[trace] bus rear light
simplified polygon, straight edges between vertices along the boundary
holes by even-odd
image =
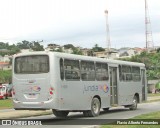
[[[54,92],[50,91],[50,94],[53,95],[53,93]]]
[[[49,94],[52,95],[53,95],[54,88],[52,86],[49,90]]]

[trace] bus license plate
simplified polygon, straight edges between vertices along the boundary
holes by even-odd
[[[36,94],[32,93],[31,92],[28,96],[28,98],[35,98],[36,96]]]

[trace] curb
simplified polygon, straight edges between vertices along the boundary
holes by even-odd
[[[0,114],[0,119],[15,119],[19,118],[32,117],[44,115],[48,115],[52,114],[52,111],[51,110],[41,111],[36,111],[22,110],[12,110],[14,111],[2,112]]]
[[[90,126],[82,127],[83,128],[100,128],[102,126],[98,125],[92,125],[94,126]]]

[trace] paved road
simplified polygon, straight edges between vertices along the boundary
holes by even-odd
[[[56,120],[57,118],[55,116],[51,115],[35,117],[24,118],[26,119],[30,119],[34,120],[38,119],[40,120],[44,120],[47,122],[44,124],[63,124],[76,122],[73,119],[105,119],[126,119],[131,118],[135,116],[147,113],[156,111],[160,111],[160,102],[153,102],[151,103],[146,103],[140,104],[138,105],[138,109],[135,111],[131,111],[128,109],[122,107],[112,108],[110,111],[106,112],[102,111],[100,115],[100,116],[93,118],[85,118],[82,113],[70,113],[69,116],[72,120],[67,121],[65,120]],[[86,127],[86,125],[65,125],[65,127],[66,128],[72,128],[77,127],[79,128]],[[63,128],[64,126],[64,125],[49,125],[45,127],[48,128],[54,127],[58,128]],[[36,128],[37,126],[33,126],[29,126],[29,128]],[[38,127],[38,128],[42,128],[42,126],[38,126]],[[16,126],[12,126],[15,128],[16,128]],[[92,122],[94,121],[92,120],[91,120]],[[6,126],[5,128],[7,128]]]
[[[135,116],[147,113],[156,111],[160,111],[160,102],[153,102],[151,103],[146,103],[138,104],[138,107],[136,111],[131,111],[127,108],[121,107],[116,107],[112,108],[107,112],[101,111],[101,112],[100,116],[93,118],[96,119],[126,119],[131,118]],[[76,113],[71,112],[69,115],[70,118],[74,118],[89,119],[93,119],[91,118],[87,118],[83,117],[83,113],[76,112]],[[55,116],[53,115],[45,115],[47,116],[31,117],[25,119],[55,119]]]

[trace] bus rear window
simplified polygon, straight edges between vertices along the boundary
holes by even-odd
[[[20,74],[31,74],[44,73],[48,73],[49,71],[49,56],[45,55],[33,55],[29,56],[23,56],[15,58],[15,65],[14,63],[15,71],[14,69],[15,73]]]

